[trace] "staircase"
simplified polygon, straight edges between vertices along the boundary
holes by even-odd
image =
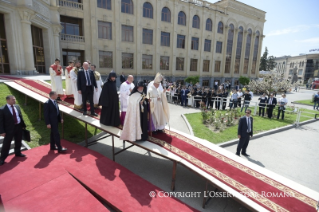
[[[21,150],[22,151],[31,149],[28,144],[24,141],[22,141]],[[14,149],[15,145],[13,140],[11,143],[9,154],[9,155],[12,154],[14,154]],[[0,152],[1,152],[3,144],[3,141],[4,137],[0,136]]]

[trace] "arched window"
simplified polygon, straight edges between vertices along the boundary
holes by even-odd
[[[185,25],[186,27],[186,16],[184,12],[180,11],[178,15],[178,24],[181,25]]]
[[[153,19],[153,9],[152,5],[148,2],[145,2],[143,5],[143,17],[149,18]]]
[[[223,34],[223,24],[224,23],[220,22],[219,21],[218,26],[217,32]]]
[[[239,73],[240,66],[241,54],[242,49],[243,33],[243,28],[241,25],[238,30],[238,36],[237,41],[236,54],[235,65],[235,69],[234,73]]]
[[[161,20],[167,22],[171,22],[171,14],[170,10],[166,7],[165,6],[162,10],[162,16]]]
[[[255,74],[256,70],[257,63],[257,59],[259,44],[259,38],[260,34],[258,30],[256,33],[256,34],[254,46],[253,58],[252,69],[252,74]]]
[[[208,31],[212,31],[212,21],[209,17],[206,22],[206,30]]]
[[[230,24],[229,26],[227,42],[226,53],[225,71],[225,73],[230,73],[231,60],[232,52],[233,42],[234,32],[234,28],[233,24]]]
[[[251,29],[248,29],[247,33],[246,46],[245,53],[244,68],[244,74],[247,74],[248,72],[248,66],[249,62],[250,50],[251,45],[252,31]]]
[[[132,0],[121,0],[121,12],[124,13],[133,14],[133,4]]]
[[[191,27],[199,29],[200,27],[200,20],[198,16],[196,15],[194,15],[193,20],[193,25],[192,23],[193,26]]]

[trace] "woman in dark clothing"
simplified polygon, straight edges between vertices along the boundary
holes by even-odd
[[[264,117],[264,114],[267,101],[268,100],[265,93],[263,93],[263,95],[257,100],[260,100],[259,105],[259,117],[262,113],[262,117]]]
[[[227,103],[228,91],[227,90],[223,90],[222,95],[222,110],[225,110],[226,108]]]

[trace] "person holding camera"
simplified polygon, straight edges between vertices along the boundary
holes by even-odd
[[[278,108],[278,112],[277,119],[279,119],[280,115],[281,112],[282,114],[282,121],[284,118],[285,108],[288,102],[287,98],[286,100],[286,95],[284,94],[282,94],[282,98],[279,99],[278,103],[279,107]]]

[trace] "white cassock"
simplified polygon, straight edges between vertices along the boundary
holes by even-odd
[[[96,77],[97,91],[95,88],[94,91],[93,101],[94,103],[94,107],[98,107],[100,97],[102,90],[103,83],[102,78],[99,72],[95,71],[94,70],[95,79]]]
[[[52,91],[55,91],[59,96],[63,96],[64,94],[62,83],[63,68],[62,70],[61,68],[61,75],[56,75],[56,73],[50,66],[49,72],[50,70],[51,83],[52,87]]]
[[[133,83],[128,84],[126,81],[122,83],[120,87],[120,100],[121,108],[121,112],[126,112],[127,110],[129,96],[134,87],[135,87]]]
[[[74,109],[81,109],[82,107],[82,95],[78,93],[77,82],[77,73],[75,73],[75,69],[73,69],[72,71],[71,69],[70,76],[71,82],[71,86],[74,97]]]
[[[154,125],[155,129],[152,130],[162,130],[166,127],[165,126],[169,121],[169,110],[166,95],[160,87],[156,88],[153,83],[155,83],[152,81],[150,86],[148,86],[147,95],[147,97],[151,99],[150,105],[153,125]]]
[[[71,82],[70,74],[68,70],[67,70],[68,68],[68,66],[65,70],[65,80],[66,86],[65,93],[67,97],[73,97],[73,92]],[[72,71],[73,69],[73,68],[71,69]],[[69,67],[71,68],[71,66]]]

